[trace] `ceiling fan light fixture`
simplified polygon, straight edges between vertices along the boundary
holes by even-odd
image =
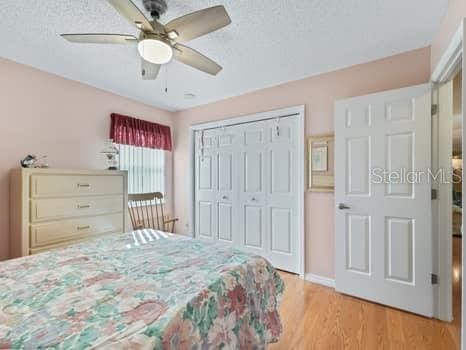
[[[143,2],[145,9],[154,17],[150,21],[132,0],[106,0],[119,14],[140,31],[139,36],[119,34],[103,33],[61,34],[63,38],[73,43],[108,44],[137,44],[141,63],[141,72],[143,80],[155,80],[162,66],[174,59],[195,69],[211,75],[216,75],[223,69],[219,64],[197,51],[183,44],[183,43],[216,31],[230,24],[231,20],[224,6],[219,5],[196,11],[172,20],[164,25],[158,21],[159,17],[167,11],[167,0],[138,0]],[[188,93],[187,98],[193,98]]]
[[[154,64],[158,64],[160,65],[168,63],[172,59],[173,55],[173,50],[171,46],[163,41],[158,39],[151,38],[147,38],[142,40],[138,43],[138,50],[140,54],[143,59]]]

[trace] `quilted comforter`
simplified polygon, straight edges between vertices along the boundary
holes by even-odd
[[[266,260],[218,243],[201,241],[156,231],[144,230],[117,236],[107,236],[94,241],[0,263],[0,348],[21,349],[51,348],[58,349],[86,349],[90,348],[111,349],[263,349],[268,343],[277,341],[282,330],[278,311],[279,301],[285,286],[278,274]]]

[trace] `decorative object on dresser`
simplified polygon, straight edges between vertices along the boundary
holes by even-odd
[[[47,168],[49,167],[47,163],[45,161],[47,157],[48,156],[44,156],[38,157],[34,155],[27,155],[24,159],[20,161],[21,166],[24,168]]]
[[[12,258],[28,255],[90,239],[106,234],[124,232],[125,228],[127,209],[127,173],[118,171],[71,170],[55,169],[32,169],[20,168],[11,170],[10,189],[10,254]]]
[[[128,195],[128,206],[129,214],[132,224],[134,230],[146,228],[151,228],[169,232],[174,232],[174,226],[178,218],[172,219],[164,214],[164,209],[163,194],[159,192],[153,193],[131,194]]]
[[[308,190],[318,192],[334,192],[334,134],[330,135],[316,136],[308,138],[308,157],[307,161],[308,165]]]
[[[107,164],[107,169],[110,170],[118,170],[119,162],[118,158],[119,152],[119,151],[115,144],[114,144],[112,139],[105,140],[104,149],[100,152],[106,156]]]

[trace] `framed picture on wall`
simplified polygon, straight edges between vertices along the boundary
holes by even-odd
[[[308,167],[308,191],[325,192],[334,192],[334,134],[330,135],[314,136],[308,138],[308,157],[307,161]]]

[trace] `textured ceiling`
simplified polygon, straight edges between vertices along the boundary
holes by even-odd
[[[208,36],[192,40],[188,45],[202,52],[220,63],[225,69],[215,78],[176,62],[170,63],[161,73],[157,81],[142,81],[139,75],[139,61],[136,46],[73,45],[58,37],[60,33],[85,33],[100,32],[138,34],[136,30],[129,24],[104,0],[0,0],[0,56],[129,97],[156,106],[172,110],[179,110],[274,85],[337,69],[429,45],[446,11],[449,0],[167,0],[169,9],[162,22],[199,9],[219,4],[225,5],[233,21],[231,25]],[[186,100],[185,93],[194,93],[196,98]],[[133,1],[142,8],[142,0]],[[163,91],[168,84],[168,94]]]

